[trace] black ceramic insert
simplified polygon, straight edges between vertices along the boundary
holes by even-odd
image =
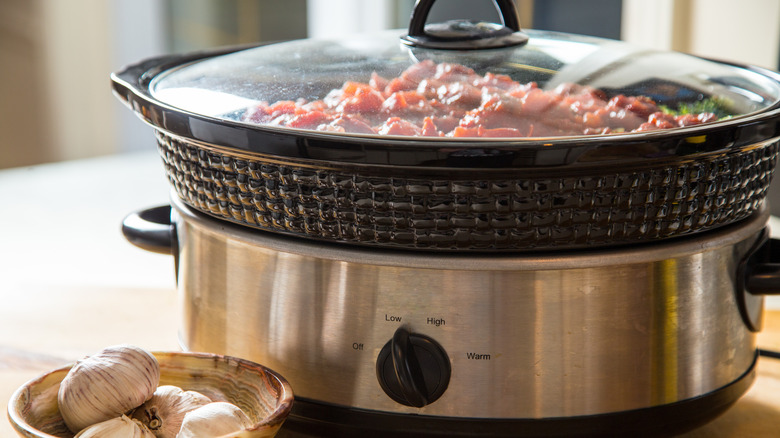
[[[178,196],[189,206],[216,217],[258,229],[314,239],[374,246],[445,251],[488,251],[594,247],[651,241],[693,234],[745,219],[762,205],[775,167],[778,141],[762,142],[739,150],[696,159],[648,162],[642,167],[603,166],[584,170],[576,166],[541,169],[429,169],[394,167],[364,167],[317,160],[286,159],[258,154],[248,155],[224,149],[210,148],[158,132],[159,148],[169,178]]]

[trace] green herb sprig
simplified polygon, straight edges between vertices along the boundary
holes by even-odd
[[[727,99],[721,97],[713,96],[702,100],[691,102],[680,102],[675,110],[661,104],[660,109],[664,112],[675,116],[689,114],[712,113],[719,119],[733,116],[730,103]]]

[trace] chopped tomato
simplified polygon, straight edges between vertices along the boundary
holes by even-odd
[[[430,117],[426,117],[423,122],[421,130],[421,135],[426,136],[443,136],[444,134],[438,130],[434,122]]]
[[[452,130],[450,136],[455,137],[478,137],[479,131],[479,127],[471,127],[471,128],[459,126]]]

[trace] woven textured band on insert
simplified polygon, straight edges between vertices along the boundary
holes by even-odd
[[[521,250],[605,246],[665,239],[709,230],[747,218],[763,204],[775,167],[778,142],[769,142],[731,154],[634,171],[629,171],[579,176],[524,177],[495,179],[458,179],[457,170],[434,180],[362,174],[351,169],[328,168],[247,158],[211,150],[157,131],[158,145],[168,178],[182,201],[199,211],[226,220],[259,229],[321,240],[398,248],[441,250]]]

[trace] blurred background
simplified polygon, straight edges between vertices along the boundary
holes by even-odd
[[[154,149],[153,132],[111,95],[108,75],[125,64],[160,54],[185,52],[226,45],[345,34],[406,27],[414,0],[0,0],[0,133],[0,169]],[[621,39],[642,45],[753,64],[777,70],[780,50],[780,1],[774,0],[567,0],[517,0],[523,27],[571,32]],[[497,20],[497,14],[489,0],[439,0],[431,12],[430,21],[467,17]]]
[[[155,350],[177,350],[178,308],[173,257],[140,250],[126,241],[119,230],[123,219],[129,212],[169,202],[170,188],[157,152],[152,128],[143,123],[111,94],[110,73],[149,57],[248,43],[371,32],[391,28],[407,28],[414,0],[0,0],[0,412],[16,387],[42,372],[113,344],[129,343]],[[516,0],[523,27],[607,37],[646,46],[780,69],[780,0]],[[430,22],[464,17],[494,21],[499,18],[490,0],[438,0],[431,11]],[[780,216],[780,177],[776,177],[768,195],[775,215]],[[0,420],[0,437],[13,436],[10,423]],[[775,415],[754,400],[747,408]],[[771,297],[766,306],[780,310],[780,297]]]

